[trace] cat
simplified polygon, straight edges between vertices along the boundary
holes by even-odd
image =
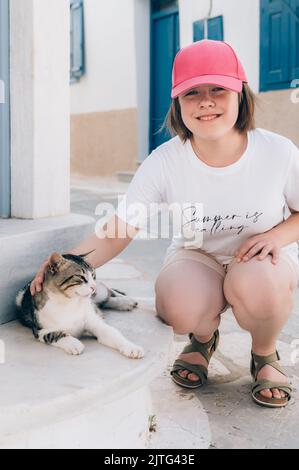
[[[84,349],[84,345],[79,339],[84,333],[96,337],[99,343],[117,350],[128,358],[138,359],[144,357],[144,352],[142,348],[126,339],[117,329],[108,325],[104,322],[100,308],[110,308],[118,310],[131,310],[137,306],[137,302],[120,291],[109,288],[102,283],[96,283],[96,271],[84,258],[91,252],[80,255],[62,254],[55,252],[50,255],[48,266],[45,271],[45,277],[42,291],[32,296],[30,290],[31,281],[22,289],[16,295],[17,317],[21,324],[31,329],[35,338],[41,342],[59,348],[72,355],[80,355]]]

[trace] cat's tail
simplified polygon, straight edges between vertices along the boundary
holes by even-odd
[[[20,309],[22,308],[22,304],[23,302],[24,296],[26,289],[27,286],[20,290],[19,290],[16,296],[15,302],[18,309]]]
[[[117,294],[119,294],[125,296],[126,296],[126,293],[123,292],[119,290],[114,288],[110,288],[112,298],[113,297],[117,296]]]
[[[30,290],[30,282],[25,287],[18,291],[15,301],[16,306],[16,310],[17,320],[24,326],[30,328],[33,332],[34,336],[36,336],[36,332],[38,328],[35,321],[33,320],[34,316],[34,309],[32,303],[31,295]]]

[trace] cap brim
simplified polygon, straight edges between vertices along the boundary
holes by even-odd
[[[205,76],[196,77],[185,81],[173,88],[171,94],[171,98],[175,98],[186,91],[197,86],[207,84],[221,86],[230,90],[240,93],[242,90],[243,83],[242,80],[237,79],[233,77],[216,75],[203,75]]]

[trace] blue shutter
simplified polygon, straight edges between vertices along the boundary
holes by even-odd
[[[223,41],[224,34],[223,33],[223,15],[213,18],[209,18],[207,23],[208,33],[208,39],[217,40]],[[204,20],[198,20],[193,23],[193,42],[198,41],[204,39]]]
[[[298,21],[299,13],[299,0],[261,0],[260,42],[260,91],[290,88],[291,80],[298,77],[299,69],[299,25]]]
[[[193,41],[195,42],[204,39],[204,20],[198,20],[193,23]]]
[[[208,19],[208,38],[211,39],[216,40],[223,41],[223,15],[216,17]]]
[[[70,23],[70,47],[71,51],[70,62],[70,78],[71,82],[78,81],[85,72],[85,65],[84,42],[84,19],[83,0],[71,0],[70,3],[71,12]]]
[[[290,80],[299,79],[299,0],[291,0],[291,8],[295,15],[291,14],[291,34],[290,47],[291,63]]]

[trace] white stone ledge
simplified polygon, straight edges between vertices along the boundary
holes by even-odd
[[[129,359],[89,338],[83,340],[86,348],[82,356],[70,356],[58,349],[41,344],[34,339],[30,331],[15,322],[0,326],[0,338],[5,344],[5,363],[0,366],[1,401],[0,406],[0,448],[125,448],[144,447],[147,438],[148,420],[151,409],[150,384],[166,367],[173,340],[172,328],[166,326],[155,317],[153,310],[145,308],[123,313],[109,311],[105,316],[107,323],[117,327],[131,340],[143,346],[145,353],[145,358],[138,360]]]
[[[95,224],[95,219],[85,215],[70,213],[70,214],[61,216],[41,218],[37,219],[22,219],[18,218],[0,219],[0,241],[7,237],[18,236],[31,233],[45,232],[67,228],[90,224],[91,226]]]
[[[88,216],[71,213],[65,216],[53,217],[29,220],[21,219],[4,219],[0,220],[0,295],[1,302],[0,317],[0,324],[13,320],[15,317],[15,298],[17,291],[27,283],[36,273],[41,264],[48,255],[53,251],[57,251],[65,253],[75,246],[84,238],[93,233],[94,227],[94,219]]]

